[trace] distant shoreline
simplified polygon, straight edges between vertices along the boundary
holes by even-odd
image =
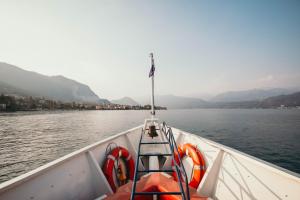
[[[126,109],[120,110],[75,110],[65,110],[59,109],[57,110],[26,110],[20,111],[22,110],[14,111],[0,111],[0,116],[14,114],[25,114],[23,115],[30,114],[46,114],[65,113],[79,112],[90,111],[150,111],[149,109],[139,110],[132,110],[134,109],[128,110],[129,109],[125,110]],[[299,110],[300,112],[300,108],[294,107],[288,107],[286,108],[175,108],[167,109],[168,110],[170,111],[175,110],[215,110]],[[165,111],[166,109],[162,109],[160,110]]]
[[[0,97],[0,112],[5,112],[28,111],[41,111],[46,110],[44,111],[59,110],[150,110],[152,105],[125,105],[108,103],[106,104],[87,102],[89,103],[79,102],[65,102],[47,99],[43,97],[33,97],[31,96],[27,97],[13,96],[1,94]],[[159,106],[155,106],[155,109],[160,110],[166,110],[166,107]]]
[[[133,111],[131,110],[138,111],[150,111],[150,109],[56,109],[48,110],[44,109],[42,110],[22,110],[10,111],[6,111],[0,110],[0,113],[27,113],[31,112],[35,113],[40,112],[67,112],[90,111]],[[168,110],[166,109],[155,109],[158,110]]]

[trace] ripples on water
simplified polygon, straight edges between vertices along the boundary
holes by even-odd
[[[149,116],[149,112],[143,111],[75,111],[74,112],[26,113],[0,114],[0,183],[29,171],[80,148],[114,134],[142,124],[145,118]],[[198,110],[176,110],[158,111],[158,117],[173,126],[189,132],[194,133],[244,152],[295,172],[300,173],[300,110],[273,110],[269,109],[265,110],[260,109],[256,110],[238,109],[200,109]]]

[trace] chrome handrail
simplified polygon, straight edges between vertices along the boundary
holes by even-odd
[[[183,199],[187,199],[189,200],[190,198],[189,188],[187,175],[183,164],[179,155],[180,155],[178,149],[171,127],[167,126],[165,122],[164,121],[161,129],[162,131],[165,135],[169,142],[170,148],[172,152],[172,160],[174,164],[175,170],[178,180],[181,191],[184,194]],[[179,164],[176,162],[174,153],[175,151],[176,156],[178,156]],[[186,192],[184,192],[182,183],[182,179],[185,184]]]

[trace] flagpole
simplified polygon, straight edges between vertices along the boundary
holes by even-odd
[[[152,102],[151,100],[152,104],[151,106],[152,108],[152,112],[151,112],[153,119],[155,115],[154,99],[154,74],[152,77]]]
[[[155,114],[154,98],[154,72],[151,77],[152,85],[152,90],[151,95],[152,93],[151,100],[151,115],[152,119],[154,118]],[[151,67],[154,67],[154,62],[153,53],[150,53],[151,61]]]
[[[149,130],[148,135],[153,138],[153,137],[157,137],[158,135],[156,131],[157,130],[155,125],[154,122],[155,112],[154,95],[154,78],[155,66],[154,62],[153,53],[150,53],[151,61],[151,68],[149,73],[149,77],[151,77],[152,89],[151,94],[152,92],[151,101],[151,125],[149,125]]]

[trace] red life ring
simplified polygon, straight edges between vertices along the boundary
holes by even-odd
[[[205,160],[203,156],[199,150],[194,146],[191,144],[188,143],[178,147],[179,156],[177,153],[175,153],[175,160],[179,165],[179,157],[181,159],[186,156],[192,158],[194,166],[193,167],[193,171],[192,173],[193,175],[188,185],[194,188],[197,188],[202,179],[204,175],[206,170],[205,167]],[[177,175],[174,169],[173,174],[174,179],[177,180]],[[174,168],[174,162],[172,162],[172,167]]]
[[[115,181],[113,173],[115,165],[115,161],[121,158],[125,161],[126,165],[126,182],[129,180],[133,180],[134,176],[134,167],[135,169],[134,161],[132,157],[129,153],[128,150],[122,147],[117,147],[113,149],[107,157],[103,166],[103,171],[114,193],[119,186]]]

